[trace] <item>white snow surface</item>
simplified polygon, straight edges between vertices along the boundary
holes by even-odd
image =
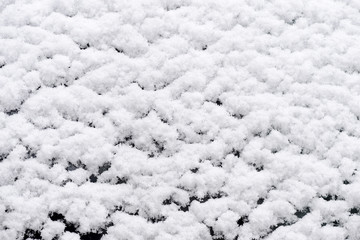
[[[360,240],[360,0],[225,0],[1,0],[0,5],[0,239],[89,240],[189,240],[193,239],[260,240]]]

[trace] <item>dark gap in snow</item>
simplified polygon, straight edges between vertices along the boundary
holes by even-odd
[[[165,199],[162,203],[162,205],[170,205],[173,201],[172,197],[170,196],[169,198]]]
[[[64,231],[75,233],[78,233],[77,229],[78,227],[78,225],[71,222],[67,221],[64,215],[60,213],[54,212],[52,212],[49,214],[49,218],[53,221],[58,221],[64,223],[65,227]]]
[[[13,110],[5,111],[5,115],[6,114],[9,116],[11,116],[18,113],[19,111],[19,109],[11,109]]]
[[[207,133],[201,130],[196,130],[195,133],[199,135],[204,135]]]
[[[172,6],[166,6],[165,9],[166,11],[170,11],[175,10],[181,8],[181,5],[173,5],[175,6],[170,7]]]
[[[77,169],[78,167],[70,162],[69,162],[67,167],[65,169],[68,171],[73,171]]]
[[[49,160],[50,164],[50,167],[53,167],[57,161],[58,160],[54,157]]]
[[[310,209],[309,207],[305,207],[305,208],[301,210],[297,210],[294,215],[298,218],[300,219],[307,215],[309,212],[310,214]]]
[[[26,150],[27,150],[25,158],[27,159],[32,158],[36,158],[37,156],[37,154],[35,150],[29,146],[27,145],[25,145]]]
[[[166,220],[166,217],[164,216],[155,216],[157,217],[152,217],[148,218],[148,221],[152,222],[150,223],[155,223],[162,222]]]
[[[233,113],[235,114],[231,114],[231,116],[237,119],[242,119],[245,115],[240,114],[238,113]]]
[[[284,226],[288,226],[292,224],[292,223],[286,221],[282,221],[284,222],[281,222],[275,225],[270,226],[270,230],[267,234],[267,237],[269,235],[280,227]],[[262,236],[265,237],[266,237],[266,236]]]
[[[207,49],[209,47],[205,44],[206,45],[202,46],[202,49],[203,51]]]
[[[199,168],[198,167],[190,169],[191,172],[196,173],[198,172]]]
[[[237,150],[233,148],[231,152],[231,154],[232,154],[236,157],[240,158],[241,154],[241,151]]]
[[[335,220],[329,223],[330,224],[335,227],[337,227],[341,225],[341,224],[340,220]]]
[[[96,183],[98,179],[97,176],[96,176],[93,174],[91,174],[89,178],[90,182],[95,183]]]
[[[249,216],[242,216],[241,218],[237,220],[237,222],[238,226],[242,226],[246,223],[249,222],[248,217]]]
[[[295,17],[294,20],[293,18],[289,24],[291,25],[294,25],[295,24],[297,19]]]
[[[119,48],[113,48],[117,51],[116,52],[120,53],[124,53],[124,50]]]
[[[264,166],[261,164],[251,163],[251,166],[254,167],[257,172],[263,171],[264,170]]]
[[[92,232],[88,233],[80,234],[80,239],[83,240],[99,240],[107,233],[101,232]]]
[[[0,69],[4,67],[6,64],[7,63],[4,62],[0,63]]]
[[[343,183],[345,185],[347,185],[351,183],[347,180],[344,180]]]
[[[263,198],[259,198],[257,201],[257,205],[259,205],[263,204],[265,199]]]
[[[106,162],[101,166],[99,167],[98,172],[99,175],[106,171],[110,169],[111,165],[111,164],[110,162]]]
[[[189,210],[190,204],[188,204],[184,206],[180,206],[179,210],[184,212],[188,212]]]
[[[160,121],[166,124],[168,124],[168,120],[162,117],[160,117]]]
[[[12,207],[6,206],[5,212],[8,213],[13,211],[15,209],[10,208]]]
[[[65,169],[68,171],[73,171],[79,168],[84,168],[82,169],[87,170],[87,168],[85,164],[83,164],[79,159],[76,164],[71,163],[73,162],[68,162],[68,165]]]
[[[359,211],[360,213],[359,208],[354,207],[350,209],[350,214],[355,214],[359,215]]]
[[[84,50],[90,47],[90,44],[88,43],[85,45],[79,44],[79,46],[80,50]]]
[[[138,209],[134,212],[132,212],[122,211],[128,214],[129,215],[134,216],[138,216],[139,214],[139,209]]]
[[[271,149],[271,153],[274,154],[275,154],[279,151],[276,149]]]
[[[120,204],[119,206],[115,206],[114,209],[114,211],[122,211],[123,209],[123,208]]]
[[[262,165],[255,167],[256,171],[259,172],[264,170],[264,166]]]
[[[40,240],[42,239],[41,234],[42,233],[38,230],[28,229],[26,229],[23,236],[23,240],[31,239],[35,240],[40,239]]]
[[[216,232],[214,231],[212,226],[209,226],[205,224],[205,225],[208,229],[211,237],[212,237],[213,240],[225,240],[225,237],[223,233],[221,232]]]
[[[58,221],[65,222],[66,220],[65,221],[65,216],[59,213],[55,212],[51,212],[49,215],[49,218],[53,221]]]
[[[8,157],[9,153],[1,153],[0,156],[0,162],[4,160]]]
[[[328,195],[322,196],[320,197],[322,198],[326,201],[334,200],[338,200],[338,196],[336,195],[326,194]]]
[[[68,182],[72,182],[72,180],[68,178],[68,179],[62,181],[61,185],[59,186],[65,186]]]
[[[212,194],[208,193],[203,196],[205,197],[191,196],[189,199],[189,204],[191,204],[191,202],[196,201],[201,202],[199,203],[204,203],[211,199],[216,199],[220,198],[225,197],[228,195],[224,192],[218,191],[220,192],[218,192],[214,194]]]
[[[118,177],[117,175],[117,182],[115,184],[117,185],[122,184],[126,184],[127,183],[129,179],[126,177]]]
[[[154,139],[153,138],[153,142],[155,146],[157,153],[161,154],[165,149],[164,143],[156,140]]]
[[[339,227],[341,224],[340,220],[335,220],[327,223],[325,222],[321,223],[321,227],[323,227],[329,225],[335,227]]]
[[[104,117],[107,113],[108,115],[109,109],[105,109],[103,111],[102,109],[102,114]]]
[[[53,212],[49,214],[49,218],[53,221],[59,221],[65,224],[65,227],[64,232],[68,232],[81,234],[80,235],[80,239],[83,240],[98,240],[102,238],[107,232],[107,227],[111,226],[111,224],[108,224],[105,228],[101,228],[93,232],[85,233],[79,233],[78,228],[79,226],[80,225],[69,222],[66,220],[64,215],[56,212]]]
[[[65,225],[64,233],[65,232],[78,233],[77,229],[78,227],[78,225],[70,222],[65,221],[64,223]]]
[[[223,104],[219,98],[218,98],[215,103],[217,104],[215,105],[221,106]]]
[[[126,144],[126,143],[132,147],[136,146],[131,142],[132,138],[132,135],[127,135],[129,136],[125,136],[124,139],[117,139],[117,140],[114,145],[116,146],[120,144]],[[133,144],[133,146],[130,145]]]

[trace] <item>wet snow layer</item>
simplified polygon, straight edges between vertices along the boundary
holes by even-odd
[[[0,8],[0,239],[89,240],[175,239],[278,240],[360,240],[360,20],[360,2],[356,0],[307,0],[299,1],[277,0],[262,1],[166,0],[65,0],[1,0]]]

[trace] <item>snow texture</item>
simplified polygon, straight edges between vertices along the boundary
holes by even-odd
[[[360,240],[360,0],[225,0],[0,0],[0,239],[9,240],[41,239],[46,240],[161,240],[220,239],[233,240]]]

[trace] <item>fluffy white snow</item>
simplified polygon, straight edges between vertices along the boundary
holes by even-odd
[[[240,0],[221,1],[209,0],[1,0],[0,5],[0,239],[89,240],[173,239],[280,240],[360,240],[360,2],[356,0]]]

